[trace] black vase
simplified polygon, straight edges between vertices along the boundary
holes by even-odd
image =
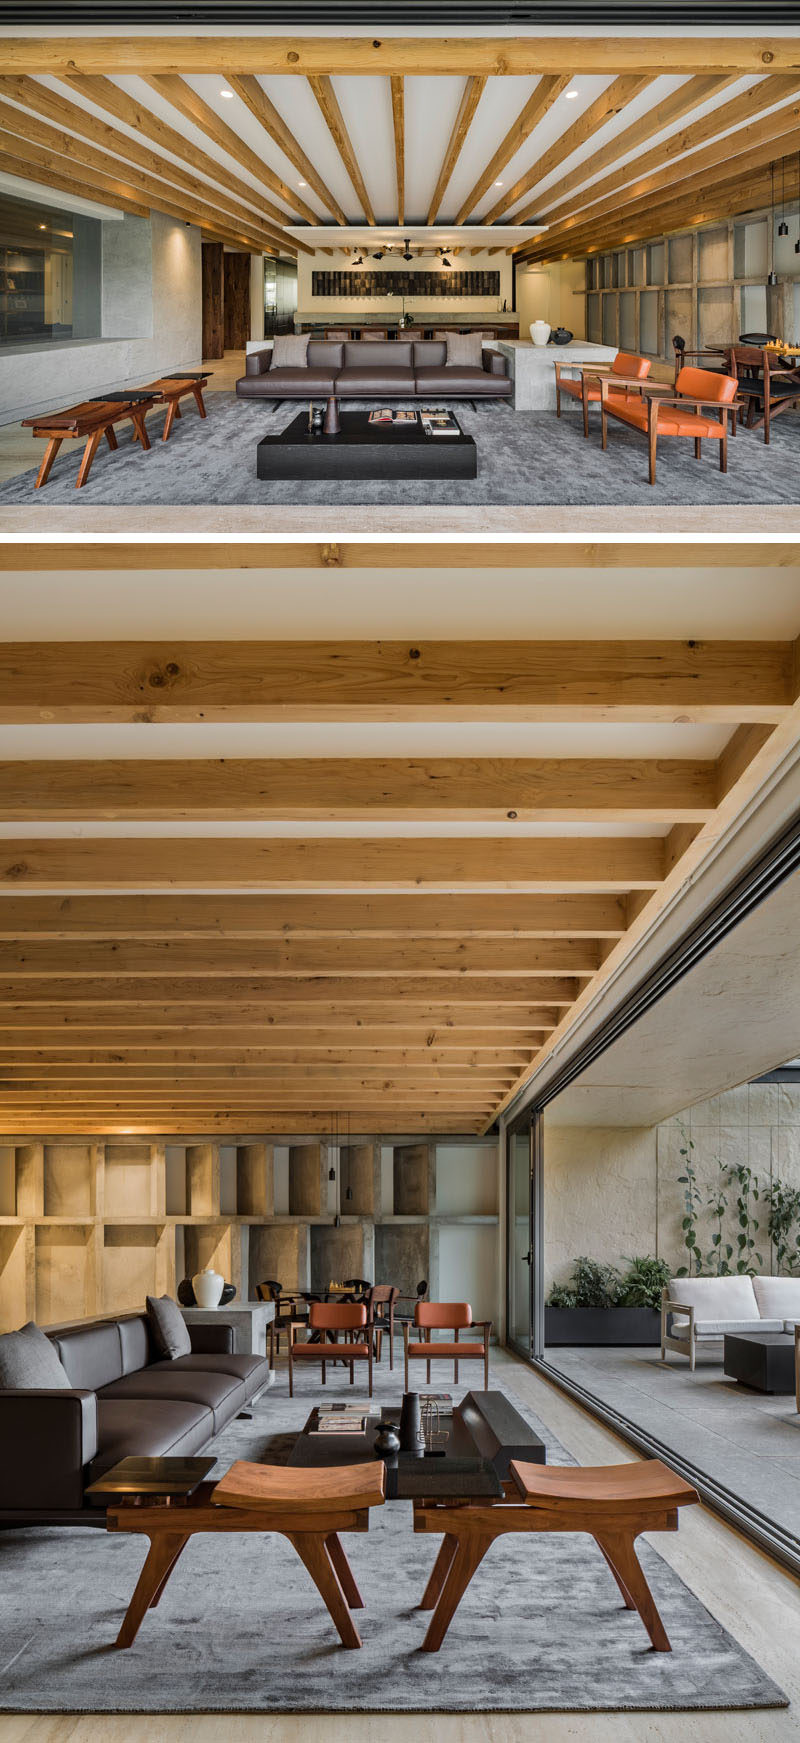
[[[180,1305],[186,1307],[192,1307],[196,1305],[196,1301],[191,1279],[186,1276],[177,1287],[177,1299]]]
[[[415,1392],[410,1392],[403,1395],[399,1430],[401,1451],[423,1458],[425,1450],[425,1442],[421,1424],[419,1394]]]
[[[219,1305],[224,1307],[235,1298],[237,1293],[236,1287],[230,1283],[225,1283],[223,1289]]]
[[[340,423],[336,396],[332,396],[328,399],[323,424],[323,432],[327,435],[337,435],[340,431]]]

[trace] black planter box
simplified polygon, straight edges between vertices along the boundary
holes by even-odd
[[[660,1346],[660,1314],[654,1309],[620,1307],[604,1309],[576,1308],[559,1308],[545,1306],[545,1346]]]

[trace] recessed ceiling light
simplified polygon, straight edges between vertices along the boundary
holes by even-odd
[[[305,188],[307,185],[306,181],[300,180],[297,184],[299,188]]]
[[[37,227],[40,231],[44,231],[46,229],[46,225],[45,224],[41,224]]]
[[[564,95],[566,100],[575,100],[579,96],[579,92],[575,91],[568,91],[564,93]]]
[[[234,94],[231,90],[224,88],[220,90],[220,96],[225,99],[233,99]]]
[[[504,182],[501,180],[496,180],[494,184],[496,187],[500,187],[504,186]]]

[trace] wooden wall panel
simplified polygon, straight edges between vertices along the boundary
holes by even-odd
[[[223,255],[223,324],[225,349],[244,350],[250,337],[250,253],[228,253]]]
[[[224,356],[224,249],[222,243],[204,243],[202,245],[202,340],[203,360],[220,359]]]

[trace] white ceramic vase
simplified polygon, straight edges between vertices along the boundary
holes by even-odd
[[[541,319],[535,321],[531,324],[529,329],[532,342],[535,346],[544,346],[549,342],[551,331],[551,326],[545,321]]]
[[[197,1306],[204,1309],[216,1308],[219,1304],[224,1286],[224,1277],[209,1266],[202,1271],[192,1277],[192,1285]]]

